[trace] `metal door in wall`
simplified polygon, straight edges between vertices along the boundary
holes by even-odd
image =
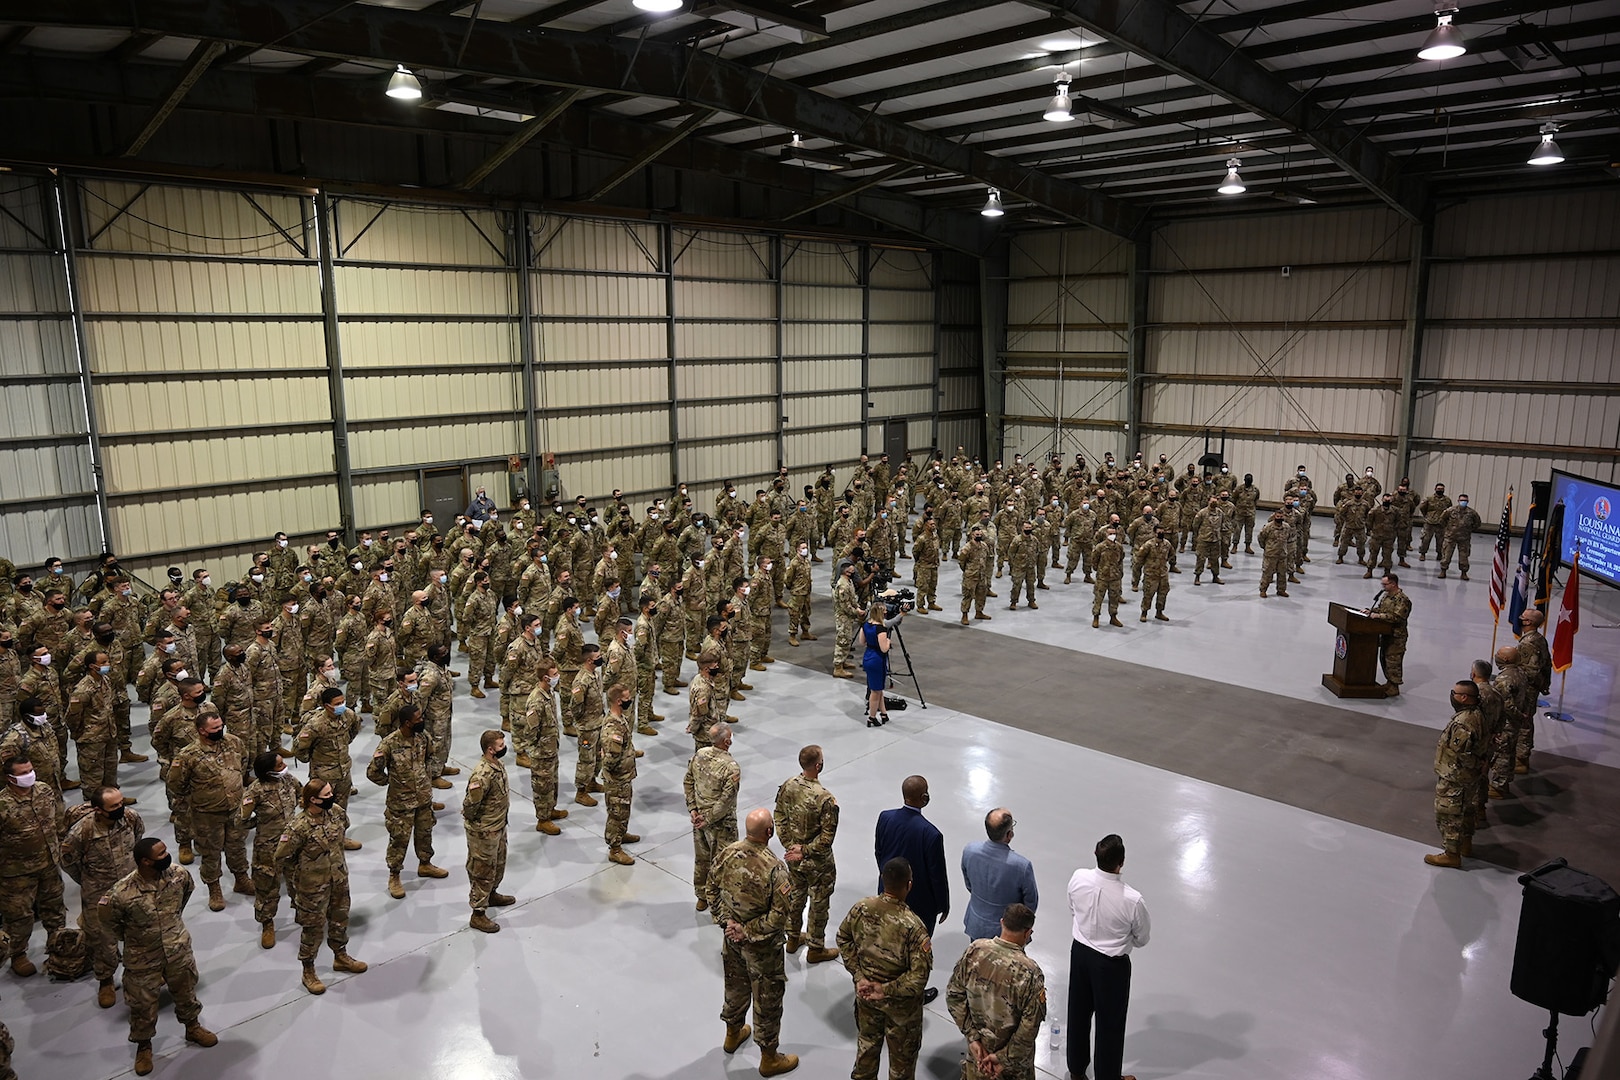
[[[421,470],[419,479],[422,507],[433,512],[438,526],[442,532],[454,521],[455,516],[464,510],[468,502],[465,469],[459,467]]]
[[[898,469],[905,457],[908,447],[908,421],[904,419],[890,419],[885,421],[883,452],[889,455],[891,473]]]

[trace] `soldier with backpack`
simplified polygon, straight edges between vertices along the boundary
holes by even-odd
[[[134,809],[126,807],[123,793],[115,786],[92,789],[87,802],[74,810],[75,818],[62,845],[62,867],[81,887],[81,917],[88,953],[86,960],[93,965],[98,984],[97,1003],[102,1008],[111,1008],[115,1003],[114,977],[119,963],[118,943],[99,919],[99,901],[121,879],[135,870],[133,847],[144,835],[144,821]],[[58,948],[47,957],[47,973],[54,978],[77,978],[89,964],[81,964],[74,975],[56,971],[67,959]]]

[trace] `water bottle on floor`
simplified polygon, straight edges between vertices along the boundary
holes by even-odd
[[[1061,1026],[1058,1022],[1052,1021],[1049,1025],[1050,1029],[1049,1036],[1049,1047],[1055,1053],[1061,1050],[1062,1044]]]

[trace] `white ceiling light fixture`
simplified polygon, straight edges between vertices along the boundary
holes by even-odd
[[[420,80],[401,63],[389,79],[386,91],[386,95],[397,100],[406,101],[418,101],[424,96]]]
[[[1240,158],[1234,157],[1227,160],[1227,173],[1217,190],[1220,194],[1227,195],[1243,194],[1247,189],[1239,174]]]
[[[999,218],[1005,213],[998,188],[988,188],[988,195],[986,203],[979,213],[986,218]]]
[[[1067,72],[1062,72],[1055,78],[1055,92],[1042,115],[1045,120],[1059,123],[1073,121],[1072,102],[1069,92],[1071,77]]]
[[[683,0],[633,0],[633,5],[638,9],[649,13],[664,14],[672,13],[681,10],[683,6]]]
[[[1559,130],[1558,124],[1547,122],[1540,129],[1541,139],[1539,144],[1528,160],[1528,164],[1538,166],[1556,165],[1563,162],[1565,158],[1553,137]]]
[[[804,144],[800,135],[797,131],[791,132],[790,146],[794,148],[802,148]]]
[[[1435,10],[1438,25],[1428,36],[1418,54],[1419,59],[1430,61],[1450,60],[1462,55],[1466,52],[1466,42],[1460,31],[1452,25],[1452,19],[1457,14],[1459,9],[1455,7],[1440,7]]]

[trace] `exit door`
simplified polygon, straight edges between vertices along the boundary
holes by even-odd
[[[904,460],[908,447],[908,421],[904,419],[890,419],[885,421],[884,430],[884,453],[889,455],[891,473],[897,470]]]
[[[466,508],[467,503],[466,478],[464,468],[445,468],[421,471],[419,484],[422,503],[422,507],[433,512],[437,522],[441,523],[441,530]]]

